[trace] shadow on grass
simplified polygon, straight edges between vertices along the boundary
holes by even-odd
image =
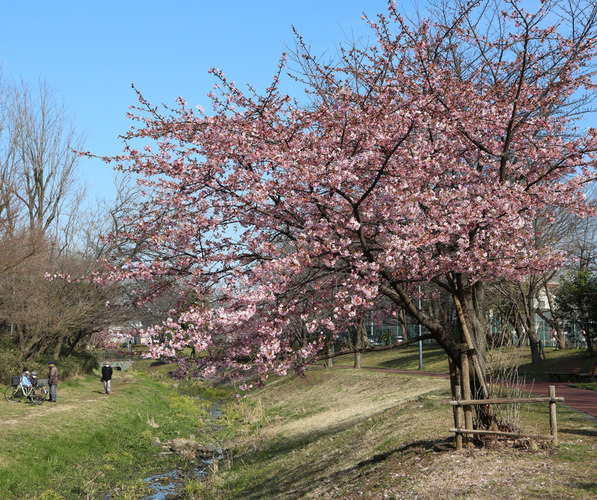
[[[359,421],[335,425],[324,430],[307,434],[293,439],[281,438],[272,444],[268,449],[247,454],[242,459],[242,463],[251,463],[255,473],[243,473],[244,478],[239,477],[235,494],[228,498],[240,498],[247,500],[270,498],[302,498],[312,492],[318,485],[335,483],[341,479],[358,475],[362,470],[386,460],[396,454],[411,452],[417,455],[426,453],[431,450],[438,452],[454,451],[454,443],[444,438],[411,442],[402,447],[376,454],[349,467],[339,470],[337,468],[350,459],[344,446],[325,447],[327,443],[354,441],[353,447],[358,450],[360,434],[354,430],[361,423],[371,418],[371,414]],[[308,460],[298,460],[291,458],[295,453],[308,458]]]
[[[314,483],[309,478],[314,479],[320,475],[321,471],[334,465],[338,459],[333,452],[324,457],[323,453],[309,461],[295,461],[291,464],[286,461],[278,466],[274,465],[278,460],[283,461],[286,454],[289,458],[292,452],[296,452],[316,446],[316,443],[322,440],[334,440],[345,431],[345,427],[341,425],[328,428],[324,431],[315,432],[292,439],[281,438],[270,445],[267,449],[246,454],[242,459],[242,463],[251,463],[256,473],[249,473],[251,477],[239,478],[238,483],[239,490],[231,498],[242,498],[246,500],[254,500],[268,498],[301,498],[309,491]]]
[[[597,436],[597,430],[581,429],[577,429],[559,428],[558,431],[559,434],[577,435],[581,435],[594,437]]]
[[[298,463],[293,468],[282,467],[274,474],[260,480],[255,484],[249,487],[245,486],[236,498],[242,498],[246,500],[254,500],[266,498],[302,498],[313,492],[314,488],[322,484],[341,484],[344,479],[350,479],[362,473],[368,468],[384,462],[396,454],[412,453],[416,455],[422,455],[430,451],[441,452],[453,452],[455,448],[452,442],[445,439],[425,440],[410,443],[405,446],[374,455],[370,458],[362,461],[351,467],[329,473],[324,472],[339,463],[343,458],[333,454],[325,461],[321,456],[307,463]],[[284,447],[287,451],[298,446],[305,446],[305,442],[300,444],[295,442]],[[310,442],[321,438],[334,432],[320,434]],[[258,461],[268,459],[262,456],[254,465],[258,468]],[[251,461],[251,457],[247,457],[247,461]],[[278,447],[277,452],[283,451]]]
[[[518,374],[524,376],[528,382],[533,380],[540,381],[551,381],[550,377],[547,373],[554,369],[555,365],[561,362],[577,361],[582,363],[584,370],[588,372],[593,363],[597,362],[597,357],[588,355],[587,351],[571,350],[555,350],[547,352],[547,359],[542,360],[537,364],[529,363],[521,364],[518,368]],[[567,376],[563,375],[560,381],[573,381]]]
[[[407,353],[401,353],[400,356],[394,359],[383,361],[378,363],[378,366],[382,368],[400,369],[407,370],[418,370],[419,364],[419,355],[418,350]],[[424,355],[423,370],[426,364],[434,366],[445,361],[447,371],[447,364],[445,352],[439,348],[431,350],[426,346]],[[365,360],[364,364],[367,364]]]
[[[597,482],[589,482],[585,483],[577,483],[577,485],[576,485],[579,489],[588,491],[597,494]]]
[[[455,450],[455,447],[453,441],[448,441],[445,439],[437,439],[433,440],[423,440],[410,443],[400,448],[395,449],[375,455],[369,459],[360,462],[354,467],[338,473],[344,475],[347,473],[353,473],[364,467],[382,462],[396,454],[412,451],[416,454],[420,452],[426,452],[431,451],[438,452],[451,452]]]

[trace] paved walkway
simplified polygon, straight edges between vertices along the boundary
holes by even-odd
[[[538,395],[545,396],[549,395],[548,386],[555,386],[555,391],[556,397],[564,397],[564,405],[568,406],[573,409],[586,413],[592,417],[597,418],[597,391],[575,388],[564,382],[534,382],[525,383],[524,390]]]
[[[556,397],[564,397],[564,405],[573,409],[587,414],[592,417],[597,418],[597,391],[575,388],[564,382],[536,382],[525,382],[524,390],[538,395],[545,396],[549,396],[548,387],[551,385],[555,386]],[[416,375],[438,377],[448,379],[449,375],[445,373],[439,373],[410,370],[388,369],[381,368],[361,367],[364,369],[375,371]],[[334,365],[338,367],[347,368],[349,366]]]

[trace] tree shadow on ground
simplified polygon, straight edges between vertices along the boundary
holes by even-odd
[[[597,436],[597,430],[583,429],[575,429],[563,428],[559,428],[558,431],[560,435],[563,434],[576,435],[593,436],[591,437]]]
[[[337,474],[353,473],[364,467],[385,461],[393,455],[410,451],[417,452],[415,453],[433,451],[438,453],[445,452],[452,452],[456,449],[453,443],[444,439],[435,439],[433,440],[423,440],[410,443],[402,447],[388,451],[383,453],[377,454],[366,460],[360,462],[355,466]]]
[[[343,457],[336,453],[330,452],[315,456],[308,462],[302,461],[291,467],[286,466],[265,478],[261,477],[258,483],[251,485],[245,484],[242,490],[242,500],[254,500],[266,498],[303,498],[323,484],[333,484],[361,473],[363,470],[382,462],[397,454],[410,452],[421,455],[429,451],[442,452],[452,452],[456,449],[453,444],[444,438],[425,440],[409,443],[402,447],[376,454],[365,460],[360,461],[356,465],[329,473],[325,471],[336,469]],[[260,462],[264,464],[275,459],[280,455],[311,446],[322,440],[338,438],[342,438],[338,435],[346,430],[345,425],[339,425],[324,431],[315,433],[295,439],[280,441],[266,450],[243,457],[243,462],[253,462],[257,468]]]
[[[401,355],[395,359],[386,360],[379,363],[379,367],[393,369],[418,370],[419,362],[419,352],[411,352],[413,353],[405,354],[401,353]],[[434,350],[432,351],[426,348],[425,355],[424,364],[432,364],[434,367],[438,363],[447,359],[444,351],[440,349]],[[446,370],[448,368],[446,360]]]

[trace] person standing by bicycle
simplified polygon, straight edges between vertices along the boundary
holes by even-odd
[[[49,361],[49,366],[48,383],[50,387],[50,397],[49,402],[56,402],[57,393],[58,375],[57,366],[56,368],[54,361]]]
[[[101,381],[103,382],[104,386],[105,394],[110,394],[111,385],[111,381],[113,370],[109,363],[109,361],[105,361],[105,363],[103,367],[102,368],[102,376]]]

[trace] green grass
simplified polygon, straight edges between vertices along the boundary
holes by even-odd
[[[453,424],[448,382],[440,379],[356,370],[315,368],[303,379],[288,377],[249,395],[246,403],[263,407],[257,431],[233,442],[231,463],[204,484],[195,498],[244,499],[377,498],[565,498],[584,499],[597,491],[597,424],[564,407],[558,409],[560,448],[541,442],[538,449],[531,449],[529,441],[492,443],[468,452],[456,453],[453,436],[447,431]],[[549,434],[549,416],[547,404],[527,404],[521,411],[522,429],[531,433]],[[372,399],[388,404],[369,404]]]
[[[590,357],[586,350],[569,349],[559,350],[547,347],[544,351],[546,359],[537,364],[532,364],[530,351],[528,347],[523,348],[507,347],[487,351],[488,366],[517,367],[519,375],[528,381],[549,379],[547,373],[554,367],[557,362],[575,360],[580,361],[587,372],[593,363],[597,362],[597,356]],[[364,367],[409,370],[416,373],[419,369],[419,349],[417,344],[386,351],[367,352],[362,355],[361,365]],[[448,363],[447,356],[441,347],[433,345],[423,345],[423,371],[430,372],[448,373]],[[335,359],[336,365],[353,366],[353,355],[344,355]]]
[[[597,382],[576,382],[578,383],[573,383],[572,385],[577,388],[590,390],[595,391],[597,391]]]
[[[361,366],[365,367],[394,369],[419,371],[419,349],[417,345],[410,345],[405,347],[384,351],[377,351],[367,352],[362,355]],[[448,363],[446,355],[442,348],[434,345],[422,345],[423,361],[423,371],[448,373]],[[353,366],[353,354],[336,357],[334,362],[339,365],[348,366]]]
[[[182,394],[156,378],[117,372],[113,381],[113,390],[110,396],[101,395],[99,377],[94,375],[60,383],[58,387],[58,404],[46,403],[39,408],[25,403],[12,404],[5,401],[0,402],[0,418],[4,422],[0,432],[0,490],[3,498],[26,499],[53,498],[100,498],[104,493],[112,492],[114,498],[143,498],[151,492],[142,479],[161,471],[190,466],[188,462],[178,456],[155,457],[160,449],[150,445],[153,436],[163,441],[194,435],[202,442],[211,442],[218,438],[206,422],[209,418],[206,408],[211,404],[204,396],[202,401],[193,396],[197,389]],[[232,436],[232,432],[224,432],[227,424],[223,420],[219,434]]]
[[[305,377],[273,377],[264,390],[256,390],[237,402],[233,386],[171,383],[163,375],[173,367],[150,361],[138,362],[137,373],[116,372],[111,396],[103,396],[98,374],[78,377],[59,383],[58,404],[38,406],[0,402],[0,498],[55,500],[59,499],[98,498],[111,491],[113,499],[140,499],[151,493],[143,479],[165,470],[188,469],[192,464],[178,456],[155,457],[160,449],[150,445],[152,436],[164,441],[195,434],[199,441],[222,443],[229,453],[206,482],[190,476],[176,494],[183,499],[393,498],[467,498],[586,498],[597,493],[597,424],[564,407],[558,407],[560,448],[546,446],[534,451],[524,446],[484,447],[460,455],[455,452],[452,435],[447,431],[453,425],[448,380],[418,376],[418,347],[364,354],[362,366],[410,370],[408,375],[348,369],[311,368]],[[523,431],[545,434],[550,430],[547,405],[523,405],[521,419]],[[507,349],[491,353],[490,363],[517,365],[530,374],[528,350]],[[424,371],[447,372],[446,357],[438,347],[424,346]],[[562,357],[577,357],[591,363],[583,351],[546,351],[547,359],[535,373],[539,374]],[[215,429],[209,420],[213,403],[225,410]],[[336,365],[352,365],[352,357],[336,360]],[[469,483],[468,478],[484,478],[482,482]]]
[[[588,351],[576,349],[566,349],[560,350],[552,348],[548,348],[544,349],[545,357],[539,364],[531,364],[530,348],[507,348],[501,350],[508,356],[518,365],[518,373],[529,381],[534,380],[548,380],[550,376],[546,375],[559,361],[578,361],[582,363],[583,369],[588,372],[593,363],[597,362],[597,356],[589,356]]]

